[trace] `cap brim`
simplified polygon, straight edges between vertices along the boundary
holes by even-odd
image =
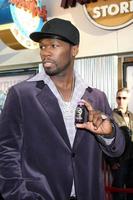
[[[50,34],[46,34],[42,32],[33,32],[35,33],[31,33],[29,37],[33,40],[33,41],[38,42],[42,39],[50,36],[48,35]]]
[[[33,32],[35,33],[31,33],[30,36],[31,39],[36,42],[41,42],[39,41],[45,38],[49,38],[58,39],[71,44],[73,45],[77,45],[75,44],[71,41],[66,38],[62,37],[62,36],[49,33],[37,32]]]

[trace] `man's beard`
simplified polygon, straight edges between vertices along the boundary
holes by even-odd
[[[62,75],[66,70],[69,66],[70,64],[70,62],[68,63],[62,67],[58,68],[57,68],[54,70],[53,71],[48,68],[45,68],[44,66],[45,73],[49,76],[51,76]]]

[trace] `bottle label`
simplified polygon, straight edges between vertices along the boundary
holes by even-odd
[[[75,112],[75,123],[84,123],[85,113],[85,106],[83,105],[78,105]]]

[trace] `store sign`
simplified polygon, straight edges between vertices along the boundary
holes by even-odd
[[[96,2],[98,1],[96,0],[62,0],[61,5],[61,7],[66,8],[68,8],[70,6],[71,7],[75,7],[76,5],[76,3],[80,3],[82,5],[87,3]]]
[[[47,14],[45,5],[42,4],[42,1],[38,0],[10,0],[10,8],[12,17],[14,22],[11,28],[11,30],[14,36],[19,42],[21,44],[25,47],[31,49],[37,48],[38,46],[38,44],[32,41],[29,37],[30,33],[36,31],[40,31],[46,19]]]
[[[88,19],[95,25],[101,28],[109,30],[113,30],[122,28],[126,26],[127,26],[133,22],[133,0],[90,0],[62,0],[61,5],[62,7],[67,8],[70,6],[72,7],[76,6],[76,3],[81,3],[79,4],[83,5],[85,13]]]
[[[132,23],[133,21],[133,1],[131,0],[124,1],[118,0],[100,0],[95,3],[86,4],[85,3],[84,8],[86,15],[91,22],[97,26],[104,29],[113,30],[122,28]]]

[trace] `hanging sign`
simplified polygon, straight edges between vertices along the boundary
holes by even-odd
[[[85,13],[88,19],[95,25],[103,29],[112,30],[119,29],[127,26],[133,22],[133,0],[90,0],[62,0],[61,3],[61,7],[65,8],[74,7],[76,6],[76,3],[83,5]]]
[[[96,2],[99,0],[62,0],[61,3],[61,7],[66,8],[68,8],[70,6],[71,7],[75,7],[76,5],[76,3],[78,3],[82,5],[87,3]]]
[[[104,29],[111,30],[119,29],[124,27],[132,23],[133,21],[133,0],[128,0],[124,1],[118,0],[99,0],[99,1],[87,4],[84,5],[84,8],[86,15],[91,22],[97,26]]]
[[[11,30],[14,36],[19,42],[21,44],[25,47],[28,48],[33,49],[38,47],[38,44],[32,41],[29,37],[30,33],[36,31],[40,31],[46,19],[47,14],[45,5],[43,4],[41,0],[9,0],[10,4],[11,16],[12,14],[13,22],[14,22],[12,26],[11,25]]]
[[[18,42],[18,44],[25,48],[33,49],[38,48],[38,44],[37,43],[32,41],[29,37],[30,33],[36,31],[40,31],[42,27],[47,19],[47,13],[45,4],[44,0],[34,0],[0,0],[0,31],[7,29],[6,30],[6,31],[10,39],[10,34],[12,37],[12,39],[16,45]],[[1,32],[2,37],[1,38],[3,41],[3,33]],[[4,42],[6,43],[6,36]],[[8,41],[8,37],[7,35],[7,39]]]
[[[9,5],[8,0],[0,0],[0,25],[3,25],[8,24],[13,22],[13,20],[11,14]]]

